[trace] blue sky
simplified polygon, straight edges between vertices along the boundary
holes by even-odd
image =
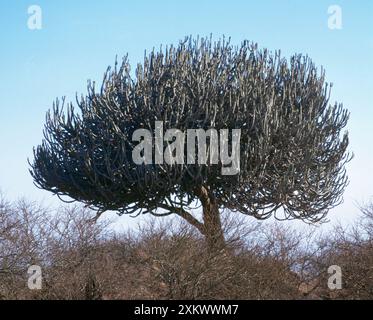
[[[369,200],[373,194],[373,153],[372,149],[373,127],[373,0],[355,1],[317,0],[307,2],[298,0],[226,1],[213,0],[165,1],[121,1],[55,0],[51,1],[1,0],[0,5],[0,98],[0,188],[11,200],[23,196],[35,200],[43,200],[47,203],[58,203],[48,193],[35,188],[28,172],[27,158],[32,156],[32,147],[40,143],[45,114],[56,97],[66,96],[74,100],[75,92],[84,93],[88,78],[100,82],[107,66],[113,64],[116,54],[120,57],[128,52],[133,66],[143,58],[144,50],[164,44],[176,43],[186,35],[198,35],[231,36],[233,44],[249,39],[270,50],[281,49],[285,57],[295,53],[308,54],[317,65],[326,67],[327,80],[334,83],[332,101],[340,101],[352,112],[348,127],[351,141],[350,147],[356,158],[347,166],[351,182],[346,191],[344,204],[331,211],[329,217],[333,221],[353,221],[359,212],[354,203]],[[30,30],[27,26],[28,15],[27,10],[30,5],[39,5],[42,10],[42,30]],[[343,29],[331,31],[328,26],[328,7],[335,4],[341,6]]]

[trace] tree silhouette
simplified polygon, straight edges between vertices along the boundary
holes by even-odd
[[[348,134],[341,132],[348,120],[348,111],[340,104],[329,105],[330,85],[325,82],[324,70],[319,71],[307,56],[293,55],[289,62],[278,52],[258,49],[257,45],[246,41],[235,47],[226,38],[215,42],[210,38],[187,38],[176,46],[171,46],[146,54],[143,63],[137,66],[135,76],[131,75],[129,62],[127,57],[106,72],[100,90],[96,90],[95,83],[89,83],[87,96],[76,99],[77,112],[72,103],[57,100],[47,115],[42,144],[35,149],[30,171],[37,186],[60,196],[67,196],[96,210],[98,215],[107,210],[114,210],[121,214],[137,215],[147,213],[157,216],[176,214],[195,226],[206,238],[208,246],[212,249],[224,244],[220,213],[223,208],[262,219],[274,216],[278,219],[299,219],[311,222],[319,221],[325,217],[329,209],[341,203],[343,191],[348,181],[344,165],[352,158],[347,152]],[[155,131],[155,121],[163,121],[164,129],[175,128],[184,131],[190,128],[210,129],[241,129],[239,175],[222,175],[223,164],[169,164],[165,163],[135,164],[131,155],[137,143],[131,140],[135,130],[141,128]],[[197,205],[202,205],[203,219],[199,221],[191,211]]]

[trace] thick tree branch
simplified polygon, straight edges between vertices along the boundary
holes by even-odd
[[[192,214],[188,212],[184,209],[179,207],[175,207],[164,204],[160,204],[159,207],[160,208],[167,210],[171,213],[172,213],[176,214],[184,219],[189,223],[195,227],[203,234],[205,234],[205,231],[204,224],[195,218]]]

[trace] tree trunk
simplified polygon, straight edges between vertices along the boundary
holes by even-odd
[[[222,228],[220,216],[219,209],[214,196],[210,194],[206,188],[202,186],[197,190],[197,194],[201,202],[203,209],[203,224],[204,234],[209,252],[215,252],[225,248],[225,242],[224,233]]]

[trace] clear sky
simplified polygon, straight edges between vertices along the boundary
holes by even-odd
[[[94,1],[82,0],[0,0],[0,11],[0,187],[9,199],[14,199],[24,196],[32,200],[43,200],[48,203],[58,203],[47,192],[36,189],[28,172],[27,158],[32,156],[32,147],[40,143],[45,114],[56,97],[66,96],[74,100],[75,92],[84,93],[88,78],[100,82],[107,66],[113,64],[116,54],[120,57],[128,52],[133,66],[143,58],[144,50],[164,44],[176,43],[187,35],[198,35],[231,36],[234,44],[246,39],[251,40],[271,50],[280,49],[286,57],[294,53],[308,54],[317,65],[325,67],[328,81],[334,83],[332,101],[340,101],[352,112],[348,127],[351,143],[349,149],[355,153],[355,159],[347,166],[351,183],[346,191],[344,204],[330,212],[329,218],[333,221],[353,221],[359,212],[354,203],[369,200],[373,194],[373,152],[372,148],[373,126],[373,0],[352,1],[322,0],[305,1],[295,0],[233,0],[229,1],[209,0],[167,1],[121,0]],[[28,7],[37,4],[42,10],[42,30],[30,30],[27,23],[29,18]],[[332,5],[339,5],[342,10],[342,29],[328,29],[328,7]]]

